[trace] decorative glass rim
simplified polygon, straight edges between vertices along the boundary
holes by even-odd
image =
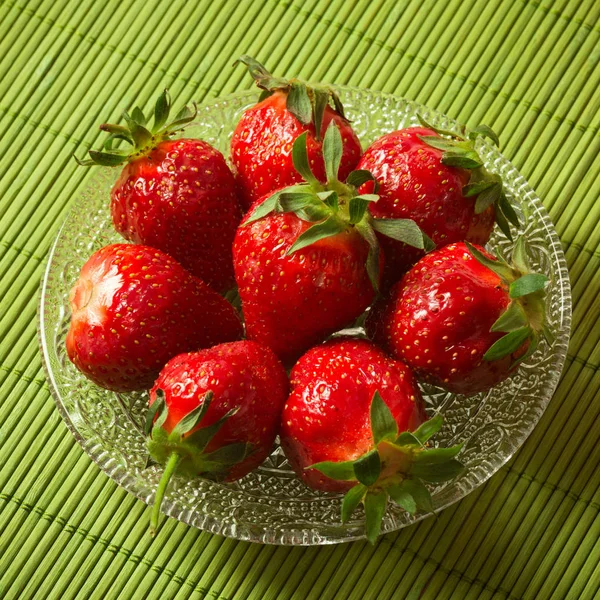
[[[510,172],[513,189],[517,191],[517,197],[523,200],[545,236],[549,259],[556,275],[553,284],[560,299],[560,318],[559,329],[552,347],[553,358],[549,366],[551,373],[536,392],[541,395],[536,416],[512,443],[510,450],[503,453],[498,452],[486,457],[485,466],[469,470],[460,480],[460,490],[455,483],[444,486],[434,494],[434,508],[436,513],[455,503],[484,483],[507,462],[528,438],[551,399],[558,384],[567,353],[571,322],[571,293],[567,265],[558,235],[544,206],[528,183],[512,164],[487,142],[481,141],[488,159],[492,159],[496,169]],[[54,370],[51,356],[53,348],[48,337],[47,304],[52,272],[57,252],[63,242],[64,232],[80,204],[76,199],[51,246],[41,285],[38,309],[38,335],[43,365],[51,393],[63,420],[79,444],[100,469],[127,491],[147,504],[152,504],[155,490],[151,485],[143,483],[107,452],[101,444],[82,435],[73,416],[65,405]],[[234,521],[226,523],[218,517],[193,511],[166,495],[162,505],[162,512],[187,524],[209,532],[240,540],[283,545],[321,545],[366,539],[360,526],[351,527],[342,533],[343,525],[338,528],[327,525],[323,534],[313,528],[282,530],[275,527],[254,528]],[[408,118],[412,118],[418,111],[435,124],[445,128],[458,128],[458,123],[443,114],[393,94],[346,86],[330,86],[335,88],[342,97],[356,95],[376,100],[380,104],[397,104],[403,106]],[[197,120],[226,108],[233,103],[238,103],[238,113],[256,102],[257,91],[245,91],[217,98],[198,106]],[[429,514],[403,515],[383,521],[382,534],[391,532],[426,518]],[[139,427],[126,409],[120,396],[114,394],[133,427]],[[88,189],[97,180],[96,176],[87,181]],[[353,108],[346,111],[352,119]],[[227,486],[210,482],[210,486]],[[333,529],[338,535],[329,534]],[[321,495],[319,501],[328,497]]]

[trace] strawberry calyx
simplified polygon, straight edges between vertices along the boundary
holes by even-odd
[[[373,288],[377,291],[379,287],[380,267],[380,249],[375,231],[416,248],[431,251],[435,245],[412,219],[375,219],[367,209],[370,202],[378,202],[378,194],[358,194],[358,188],[367,181],[373,180],[377,191],[377,183],[373,175],[367,170],[357,170],[350,173],[344,184],[337,178],[342,154],[342,138],[337,125],[332,121],[327,129],[323,142],[323,155],[327,179],[326,183],[320,183],[310,168],[306,144],[307,132],[302,133],[295,141],[292,148],[293,165],[306,183],[281,189],[254,208],[242,226],[245,226],[272,213],[285,213],[292,212],[301,219],[315,224],[300,235],[286,253],[289,255],[320,240],[336,235],[353,228],[365,239],[369,246],[366,267]]]
[[[407,431],[399,433],[397,424],[390,410],[376,390],[371,401],[370,414],[373,448],[354,460],[338,462],[326,461],[310,465],[305,469],[316,469],[331,479],[342,481],[357,481],[355,485],[344,496],[341,509],[341,521],[346,523],[360,503],[364,505],[366,521],[365,528],[367,539],[373,544],[379,533],[389,498],[413,516],[418,511],[433,512],[433,502],[426,483],[439,483],[452,480],[464,472],[465,468],[456,457],[462,449],[462,444],[446,448],[433,448],[426,445],[430,438],[441,429],[443,418],[439,413],[412,432]]]
[[[248,55],[243,55],[236,62],[240,62],[247,66],[249,72],[262,92],[259,101],[263,100],[277,91],[281,91],[287,94],[286,105],[287,110],[297,118],[303,125],[314,124],[315,130],[315,139],[320,142],[323,117],[328,104],[346,121],[350,122],[344,114],[344,108],[338,95],[334,89],[328,86],[311,84],[295,78],[290,80],[273,76],[263,65]]]
[[[193,112],[189,107],[185,106],[180,110],[172,121],[167,123],[171,109],[171,98],[166,88],[156,101],[153,113],[153,125],[149,126],[147,118],[139,107],[134,108],[130,115],[126,110],[122,114],[125,125],[105,123],[98,128],[110,134],[100,151],[90,150],[88,153],[90,158],[86,160],[74,159],[82,166],[91,166],[95,165],[114,166],[133,161],[149,154],[159,143],[168,139],[181,130],[197,116],[197,108],[195,102]],[[114,140],[122,140],[130,144],[132,148],[113,148]]]
[[[488,361],[498,360],[515,352],[528,340],[529,344],[527,351],[512,364],[511,369],[534,353],[539,343],[540,335],[544,336],[550,345],[553,341],[553,336],[546,322],[545,297],[545,289],[549,281],[547,275],[532,272],[527,258],[525,238],[521,236],[516,240],[511,265],[502,255],[500,250],[496,249],[496,260],[490,259],[466,241],[465,243],[469,251],[477,261],[494,272],[508,288],[510,302],[505,310],[492,325],[490,331],[506,333],[490,347],[484,355],[484,359]]]
[[[244,460],[251,453],[251,445],[243,442],[225,445],[211,452],[206,452],[207,446],[226,421],[238,411],[239,407],[232,409],[212,424],[204,427],[199,427],[213,399],[213,391],[208,391],[198,406],[182,418],[169,433],[163,428],[168,416],[168,411],[163,390],[157,388],[155,400],[148,409],[144,429],[148,439],[149,460],[151,464],[160,464],[165,466],[156,494],[150,521],[150,534],[155,535],[162,501],[171,477],[175,474],[190,478],[200,476],[215,481],[223,480],[234,465]]]
[[[512,240],[512,234],[510,230],[510,224],[519,227],[519,218],[506,196],[503,187],[502,179],[496,174],[491,173],[485,168],[484,163],[474,146],[478,137],[486,137],[499,147],[499,139],[495,132],[489,127],[485,125],[480,125],[469,132],[467,137],[448,130],[437,128],[426,122],[419,114],[418,116],[421,125],[436,132],[438,136],[418,136],[423,142],[432,147],[443,151],[441,162],[445,165],[469,170],[471,174],[469,181],[462,189],[462,195],[467,198],[476,196],[474,210],[475,214],[480,214],[493,205],[495,210],[495,220],[501,230],[508,239]]]

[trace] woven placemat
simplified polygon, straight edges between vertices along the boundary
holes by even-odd
[[[600,201],[600,67],[600,3],[594,0],[521,0],[219,1],[17,0],[0,4],[0,598],[257,598],[593,599],[600,586],[600,323]],[[484,121],[500,133],[503,153],[517,166],[543,199],[562,239],[572,278],[574,310],[572,343],[560,386],[539,425],[516,457],[480,489],[436,517],[382,538],[373,546],[363,543],[307,548],[262,546],[213,536],[166,518],[154,542],[146,535],[148,508],[116,486],[85,456],[59,417],[43,374],[36,333],[37,294],[47,252],[72,200],[90,175],[72,160],[98,142],[97,123],[118,118],[121,109],[137,103],[148,106],[159,90],[168,87],[177,106],[251,87],[250,77],[232,62],[244,52],[255,56],[278,74],[383,90],[420,101],[472,126]]]

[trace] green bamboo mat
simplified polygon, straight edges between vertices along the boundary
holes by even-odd
[[[227,600],[250,598],[570,599],[598,597],[600,585],[600,276],[600,157],[600,3],[596,0],[519,0],[221,1],[16,0],[0,2],[0,598],[209,598]],[[242,53],[254,55],[278,74],[371,88],[403,95],[440,110],[472,126],[484,121],[500,133],[503,151],[529,180],[547,206],[566,250],[573,287],[574,313],[572,341],[562,381],[545,415],[518,455],[477,491],[434,518],[380,539],[374,547],[362,542],[319,548],[272,547],[238,542],[200,532],[168,519],[153,543],[146,534],[148,508],[118,488],[82,452],[60,419],[44,378],[36,335],[36,311],[39,283],[48,249],[73,199],[90,175],[72,160],[97,142],[96,126],[134,103],[147,104],[166,86],[178,105],[251,87],[248,75],[231,63]]]

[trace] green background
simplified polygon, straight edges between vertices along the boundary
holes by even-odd
[[[306,1],[205,2],[19,0],[0,2],[0,595],[4,598],[339,598],[492,598],[496,599],[595,598],[600,585],[600,391],[599,261],[600,2],[592,0]],[[244,52],[255,56],[277,74],[365,87],[403,95],[438,109],[472,126],[484,121],[500,134],[502,151],[519,168],[543,200],[559,232],[569,264],[574,302],[572,341],[561,383],[540,424],[513,460],[470,496],[433,518],[380,539],[374,547],[364,543],[308,548],[261,546],[213,536],[167,519],[154,542],[146,534],[148,508],[114,485],[80,449],[59,416],[44,378],[36,334],[36,312],[40,279],[49,247],[73,200],[91,174],[71,158],[98,143],[97,123],[118,118],[121,110],[137,103],[147,107],[162,88],[169,87],[176,106],[250,88],[252,79],[233,60]]]

